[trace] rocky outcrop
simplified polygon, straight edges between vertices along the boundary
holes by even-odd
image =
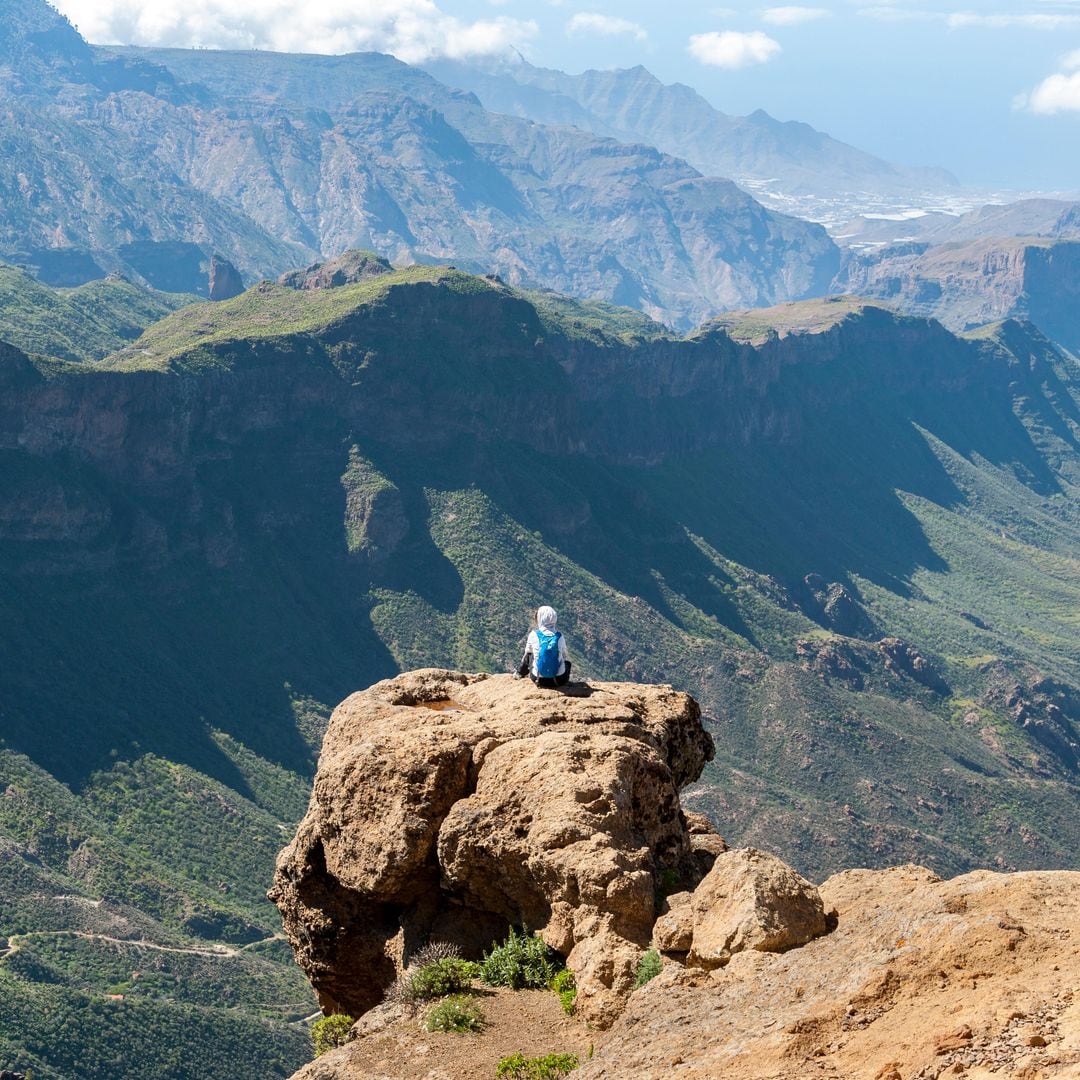
[[[727,851],[717,858],[711,870],[689,897],[687,904],[692,920],[687,961],[689,965],[709,969],[725,965],[734,954],[749,949],[765,952],[781,952],[804,944],[826,933],[828,926],[823,904],[816,888],[775,856],[753,849]]]
[[[801,589],[797,590],[797,599],[801,607],[809,616],[836,633],[852,637],[866,637],[872,634],[874,625],[861,603],[844,584],[837,582],[827,583],[819,574],[811,574],[804,577]]]
[[[859,690],[867,683],[881,683],[883,676],[886,681],[907,680],[938,695],[947,693],[949,688],[934,665],[909,643],[898,637],[885,637],[873,644],[841,637],[823,639],[799,639],[796,644],[796,654],[804,670],[813,671],[827,681],[833,680],[845,682]]]
[[[878,642],[878,648],[883,656],[886,669],[896,675],[904,675],[938,693],[947,692],[948,688],[934,666],[911,645],[902,639],[895,637],[885,637]]]
[[[693,699],[668,687],[606,683],[548,692],[512,678],[429,669],[400,676],[346,699],[330,722],[308,815],[279,861],[274,891],[290,939],[327,1009],[366,1010],[421,943],[444,940],[473,953],[513,922],[531,926],[564,955],[580,986],[574,1018],[558,1013],[551,993],[509,1001],[507,989],[482,997],[490,1022],[474,1047],[462,1051],[459,1037],[430,1035],[395,1005],[353,1028],[354,1041],[301,1071],[306,1080],[480,1080],[525,1038],[537,1053],[589,1044],[579,1071],[584,1080],[651,1080],[663,1076],[760,1080],[810,1075],[905,1080],[949,1075],[1034,1077],[1080,1075],[1080,1007],[1072,981],[1080,955],[1080,873],[971,873],[946,882],[920,866],[844,871],[816,888],[775,857],[753,849],[728,850],[704,819],[681,812],[677,788],[698,774],[712,749]],[[648,944],[666,954],[659,975],[634,990],[633,966]]]
[[[371,251],[352,249],[332,259],[315,263],[302,270],[293,270],[282,275],[278,280],[280,284],[290,288],[308,290],[334,288],[356,283],[391,272],[393,268],[387,260]]]
[[[208,288],[210,301],[224,301],[239,295],[245,290],[243,279],[239,272],[232,263],[218,255],[214,255],[211,260],[209,272],[209,283]]]
[[[516,924],[536,931],[565,958],[577,977],[579,1012],[600,1026],[612,1022],[633,984],[635,965],[650,942],[659,892],[669,881],[693,889],[718,838],[695,820],[696,843],[679,805],[678,789],[698,777],[713,748],[694,699],[669,687],[598,683],[553,693],[508,676],[469,675],[433,669],[403,675],[351,696],[334,713],[325,739],[309,809],[293,841],[280,855],[271,897],[281,910],[287,934],[326,1011],[361,1013],[377,1004],[411,954],[428,940],[449,941],[474,956]]]

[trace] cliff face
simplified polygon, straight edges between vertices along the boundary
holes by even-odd
[[[1073,351],[1080,347],[1080,327],[1075,316],[1080,289],[1080,243],[1060,240],[1021,238],[989,238],[929,246],[923,243],[899,245],[849,257],[835,284],[844,291],[888,301],[907,313],[936,318],[954,330],[964,330],[1007,318],[1030,319],[1048,336]]]

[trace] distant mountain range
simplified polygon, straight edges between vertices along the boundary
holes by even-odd
[[[450,260],[477,272],[498,272],[508,281],[624,303],[685,329],[718,310],[824,293],[839,264],[838,250],[820,227],[766,209],[729,180],[710,178],[656,149],[488,112],[469,94],[449,89],[426,73],[378,53],[336,57],[170,50],[103,50],[90,47],[42,0],[5,0],[0,102],[7,114],[0,160],[0,258],[33,267],[44,279],[67,286],[118,269],[168,291],[205,291],[205,265],[215,251],[233,262],[250,282],[356,245],[373,249],[397,262]]]
[[[646,143],[685,160],[706,175],[731,177],[774,208],[820,210],[834,216],[837,208],[899,196],[910,198],[958,190],[958,180],[944,169],[902,167],[886,162],[801,123],[779,121],[760,109],[748,116],[730,116],[715,108],[691,87],[681,84],[664,85],[642,65],[629,69],[586,71],[578,75],[536,67],[520,59],[480,65],[441,60],[424,66],[441,81],[476,93],[486,108],[548,124],[566,125],[625,141]]]

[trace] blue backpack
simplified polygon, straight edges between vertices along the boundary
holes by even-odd
[[[555,678],[558,673],[560,664],[559,655],[559,642],[562,635],[558,632],[550,634],[538,629],[539,653],[536,659],[536,669],[538,678]]]

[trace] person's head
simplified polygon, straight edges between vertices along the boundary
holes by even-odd
[[[557,621],[557,614],[555,610],[549,606],[544,605],[538,608],[536,615],[536,619],[538,628],[548,633],[554,633]]]

